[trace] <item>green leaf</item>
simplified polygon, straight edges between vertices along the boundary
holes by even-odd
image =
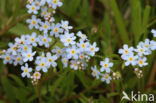
[[[13,103],[16,103],[15,93],[12,86],[11,85],[9,81],[6,77],[2,77],[1,79],[2,83],[2,85],[6,94],[7,98]]]
[[[130,39],[129,41],[127,30],[126,32],[126,27],[124,23],[124,21],[122,17],[116,2],[116,0],[110,0],[109,4],[110,2],[110,6],[114,14],[115,19],[117,26],[117,27],[119,31],[120,36],[123,42],[127,44],[131,44]]]
[[[10,74],[9,77],[10,77],[21,87],[25,87],[25,86],[21,79],[18,77],[14,75]]]

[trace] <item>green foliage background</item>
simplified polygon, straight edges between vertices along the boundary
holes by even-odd
[[[60,60],[57,68],[50,69],[48,73],[44,75],[37,86],[33,86],[30,80],[21,78],[20,74],[21,72],[20,67],[14,67],[11,65],[4,65],[0,59],[0,103],[120,103],[120,99],[122,95],[123,90],[129,93],[133,90],[134,91],[141,91],[141,93],[152,93],[156,94],[156,52],[153,52],[148,58],[149,65],[143,69],[144,78],[138,79],[134,73],[132,67],[122,67],[122,62],[116,59],[117,57],[118,48],[122,47],[122,45],[126,43],[132,46],[136,46],[139,41],[143,40],[148,37],[152,39],[152,35],[150,32],[151,28],[156,28],[156,0],[63,0],[63,7],[59,8],[56,13],[55,17],[58,22],[62,19],[69,20],[70,24],[74,26],[73,33],[81,30],[88,35],[89,40],[97,42],[100,48],[99,55],[106,57],[111,57],[114,61],[115,65],[113,69],[115,71],[121,71],[121,79],[114,81],[109,85],[93,78],[91,74],[90,66],[95,65],[99,65],[100,58],[93,58],[90,63],[87,69],[83,71],[75,71],[68,68],[63,70]],[[7,49],[8,42],[14,41],[14,38],[19,36],[23,34],[29,34],[36,30],[29,30],[25,21],[25,20],[31,16],[27,12],[25,5],[27,0],[0,0],[0,50]],[[123,103],[127,103],[127,101],[123,101]]]

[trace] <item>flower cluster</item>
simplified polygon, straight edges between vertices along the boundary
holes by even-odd
[[[144,43],[143,41],[139,42],[136,48],[132,47],[128,47],[128,45],[127,44],[123,45],[123,49],[119,49],[119,54],[121,54],[121,58],[125,61],[124,65],[125,63],[125,66],[127,66],[131,65],[135,67],[143,67],[149,64],[147,62],[147,57],[145,57],[149,55],[153,52],[152,51],[156,50],[156,41],[152,40],[150,41],[149,39],[145,39]],[[154,37],[156,33],[155,30],[152,30],[152,33],[154,33]]]
[[[70,33],[70,30],[74,27],[70,26],[69,27],[69,22],[67,21],[62,20],[61,23],[55,23],[55,20],[53,16],[56,8],[61,6],[62,4],[63,3],[58,0],[28,0],[28,4],[26,6],[28,9],[28,13],[33,14],[31,18],[25,21],[29,24],[29,29],[36,29],[42,33],[38,34],[34,32],[30,35],[23,35],[19,38],[15,38],[15,43],[9,43],[9,49],[0,57],[3,59],[3,63],[5,64],[9,63],[10,64],[14,64],[14,66],[21,65],[21,70],[23,71],[20,76],[24,77],[31,78],[33,84],[36,84],[39,79],[41,78],[41,74],[45,72],[48,72],[48,69],[57,67],[57,59],[61,60],[62,63],[64,68],[69,67],[72,69],[76,70],[85,69],[90,58],[90,57],[94,56],[97,51],[99,51],[99,49],[96,44],[97,43],[90,44],[89,39],[88,41],[87,36],[80,31],[78,33],[74,34],[75,33]],[[64,45],[60,47],[59,46],[55,46],[56,42],[62,43]],[[33,67],[30,67],[30,63],[31,65]],[[51,15],[51,11],[52,9],[52,13]]]
[[[100,62],[100,67],[101,65],[100,71],[98,70],[96,66],[92,67],[91,66],[92,74],[93,76],[97,78],[95,79],[100,79],[101,81],[105,81],[108,85],[112,79],[111,74],[110,76],[111,72],[111,67],[113,67],[113,63],[111,62],[110,62],[109,58],[105,58],[105,60]]]

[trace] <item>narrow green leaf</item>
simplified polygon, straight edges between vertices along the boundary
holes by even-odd
[[[116,0],[110,0],[109,4],[110,2],[110,6],[114,14],[115,19],[117,26],[117,27],[119,31],[120,36],[123,42],[129,44],[131,44],[129,38],[128,39],[128,34],[126,30],[126,25],[125,27],[124,21],[122,17],[116,2]]]

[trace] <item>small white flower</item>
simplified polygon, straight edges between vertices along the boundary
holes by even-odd
[[[34,31],[32,34],[33,35],[27,36],[27,38],[28,44],[32,44],[31,45],[36,47],[37,45],[38,40],[37,35]]]
[[[33,78],[36,79],[40,79],[41,77],[41,73],[40,72],[36,72],[33,74]]]
[[[156,50],[156,41],[152,40],[151,42],[150,40],[150,49],[152,50]]]
[[[73,46],[67,49],[67,58],[69,59],[73,58],[74,59],[78,59],[78,52],[79,52],[76,46]]]
[[[80,31],[77,33],[77,36],[81,38],[83,40],[87,40],[87,36]]]
[[[13,62],[14,66],[18,66],[16,65],[18,64],[22,65],[24,62],[23,63],[23,59],[21,55],[17,55],[14,59],[16,61]]]
[[[96,66],[92,67],[91,68],[92,72],[92,76],[97,78],[98,80],[99,78],[100,72],[98,71]]]
[[[31,13],[38,14],[38,11],[40,7],[35,5],[35,3],[30,4],[32,5],[28,4],[25,6],[29,9],[28,10],[29,15]]]
[[[47,34],[44,34],[44,36],[39,35],[38,39],[39,37],[39,45],[41,46],[45,45],[44,46],[48,48],[49,47],[49,43],[53,40],[50,38],[49,38]]]
[[[52,0],[52,5],[53,9],[56,9],[58,5],[60,8],[62,6],[62,2],[59,1],[61,0]]]
[[[47,31],[50,30],[50,23],[47,21],[44,22],[40,22],[41,28],[40,26],[39,30],[44,32],[44,34],[49,32]]]
[[[17,53],[17,48],[18,48],[17,44],[10,43],[8,44],[9,46],[8,52],[12,53],[12,55],[16,55]]]
[[[70,26],[69,27],[69,22],[67,21],[61,21],[61,27],[66,31],[68,31],[72,29],[74,27]]]
[[[55,48],[57,49],[53,49],[52,52],[53,53],[55,53],[58,58],[61,56],[64,51],[65,50],[61,49],[57,46]]]
[[[89,46],[89,42],[84,42],[81,38],[80,43],[77,43],[77,45],[79,48],[80,52],[86,52],[87,51]]]
[[[39,19],[37,19],[35,15],[32,15],[32,18],[27,20],[26,22],[29,23],[29,28],[32,29],[33,29],[34,26],[37,30],[39,27],[39,23],[42,21]]]
[[[46,62],[46,58],[42,58],[41,60],[36,60],[36,62],[35,62],[37,65],[36,70],[39,71],[42,69],[43,72],[47,72],[48,70],[48,65],[49,67],[47,60]]]
[[[147,52],[145,47],[138,45],[136,50],[135,48],[135,50],[138,54],[139,56],[148,55],[150,53]]]
[[[55,55],[51,56],[51,53],[48,52],[47,54],[47,58],[46,58],[49,65],[49,66],[56,67],[57,65],[57,63],[55,61],[57,60],[57,56]]]
[[[10,53],[7,52],[3,55],[1,55],[2,60],[3,58],[3,63],[6,64],[8,63],[11,64],[13,63],[12,55],[11,57]]]
[[[98,46],[97,48],[96,46],[96,42],[94,42],[92,46],[91,44],[88,49],[88,54],[92,56],[94,56],[96,52],[100,51],[99,50]]]
[[[46,17],[48,13],[47,11],[47,7],[43,7],[45,8],[41,8],[41,15],[42,17]]]
[[[27,76],[27,78],[30,78],[30,72],[32,72],[32,68],[29,68],[27,63],[26,65],[25,63],[25,66],[22,66],[21,69],[23,72],[21,75],[23,77]]]
[[[135,66],[137,63],[138,56],[134,56],[133,54],[128,55],[130,56],[125,57],[126,63],[125,61],[125,66],[127,66],[131,64],[133,65],[131,66]]]
[[[78,70],[78,65],[77,61],[73,60],[69,62],[71,63],[70,67],[75,70]]]
[[[113,79],[107,74],[103,74],[101,80],[102,81],[106,81],[107,84],[109,84],[111,79]]]
[[[32,50],[32,46],[31,45],[23,44],[25,45],[21,45],[20,50],[21,48],[20,52],[21,50],[21,53],[31,51]]]
[[[22,60],[25,62],[29,61],[33,61],[33,57],[36,53],[36,50],[35,52],[29,51],[28,52],[24,52],[22,55],[24,59]]]
[[[61,29],[61,24],[57,23],[56,25],[54,24],[53,23],[51,28],[52,30],[50,33],[51,36],[55,35],[55,37],[59,37],[62,32],[63,34],[63,29]]]
[[[113,63],[109,61],[109,58],[105,58],[105,61],[101,61],[100,64],[102,67],[100,69],[101,72],[106,71],[108,74],[110,71],[110,69],[113,65]]]
[[[152,29],[152,31],[150,32],[152,32],[154,37],[156,37],[156,30]]]
[[[75,41],[74,41],[76,38],[72,32],[71,34],[65,33],[67,34],[63,35],[60,36],[61,42],[63,42],[65,46],[69,46],[70,44],[73,45],[75,44]]]
[[[62,63],[63,63],[63,67],[66,68],[68,65],[68,58],[65,58],[65,57],[61,59]]]
[[[21,38],[15,38],[15,42],[18,44],[27,44],[26,40],[26,36],[24,35],[22,35]]]
[[[132,54],[133,54],[133,49],[134,51],[133,47],[128,48],[128,46],[129,45],[125,44],[123,45],[123,49],[119,49],[119,54],[122,54],[121,58],[124,59],[124,57],[129,55]]]
[[[138,65],[141,67],[148,65],[147,61],[146,63],[147,58],[145,57],[141,58],[139,58],[138,61]]]

